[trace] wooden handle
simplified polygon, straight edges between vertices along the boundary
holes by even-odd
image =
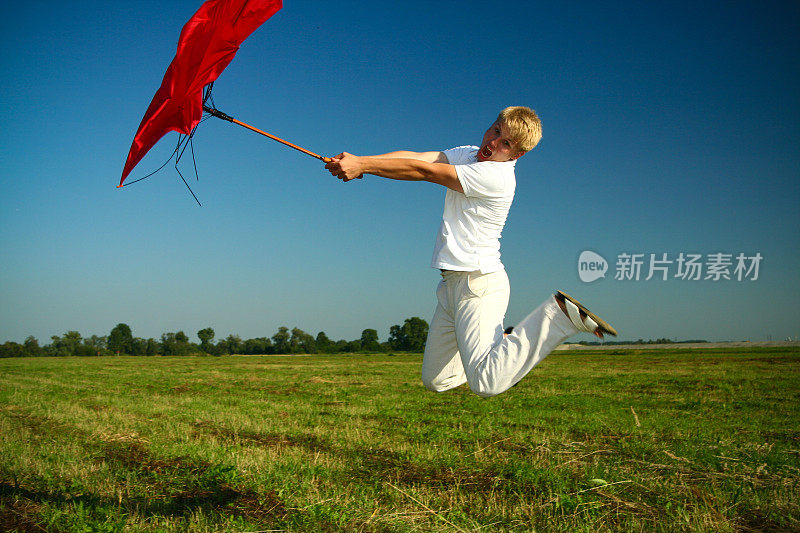
[[[281,143],[294,149],[327,163],[331,161],[331,158],[324,157],[276,136],[254,127],[248,124],[238,120],[216,109],[204,104],[203,109],[210,114],[218,118],[232,122],[271,139]]]
[[[290,142],[268,133],[236,119],[232,119],[231,121],[250,130],[260,134],[308,155],[327,163],[331,159],[326,158]]]

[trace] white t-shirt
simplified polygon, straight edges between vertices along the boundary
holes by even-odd
[[[477,161],[478,146],[463,146],[444,151],[449,163],[455,166],[456,173],[464,191],[463,194],[448,188],[446,192],[442,222],[437,238],[433,256],[432,267],[440,269],[460,271],[479,271],[483,273],[491,273],[504,268],[500,260],[500,238],[514,195],[516,182],[514,171],[516,160],[505,162]]]

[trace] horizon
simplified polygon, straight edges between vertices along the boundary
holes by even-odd
[[[757,340],[747,339],[707,339],[703,338],[683,339],[676,337],[663,337],[646,339],[640,338],[634,340],[610,336],[606,336],[602,341],[595,338],[582,338],[578,340],[566,340],[561,345],[573,345],[577,344],[589,346],[598,345],[633,344],[679,344],[702,343],[716,344],[721,343],[751,343],[755,345],[762,343],[793,343],[800,342],[800,338],[796,336],[783,339],[777,339],[769,338]],[[198,333],[202,328],[196,332],[188,332],[182,329],[171,331],[165,331],[156,336],[145,337],[139,336],[132,328],[132,334],[134,338],[159,340],[164,335],[182,332],[188,336],[191,343],[198,344],[200,340]],[[254,337],[244,337],[232,332],[222,337],[215,333],[212,343],[221,341],[232,335],[240,337],[242,341],[250,339],[262,338],[271,339],[278,331],[272,334],[259,335]],[[110,332],[103,335],[93,332],[86,335],[79,330],[70,330],[57,335],[48,336],[47,339],[51,339],[55,336],[62,337],[72,331],[77,331],[81,336],[81,340],[89,339],[94,336],[99,337],[107,337]],[[314,337],[323,332],[327,337],[327,332],[320,330],[307,330],[298,326],[285,326],[279,326],[279,329],[285,327],[290,331],[296,328]],[[21,340],[9,339],[0,339],[0,344],[7,342],[15,342],[21,345],[28,337],[33,337],[43,346],[42,339],[30,335]],[[352,339],[331,337],[330,340],[335,342],[342,341],[352,342],[359,339],[361,335]],[[376,330],[378,334],[378,341],[382,343],[388,342],[390,335],[388,331],[385,338],[381,336],[381,330]]]

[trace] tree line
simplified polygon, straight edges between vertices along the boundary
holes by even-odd
[[[423,352],[429,324],[419,317],[406,318],[402,325],[395,325],[390,328],[388,341],[380,343],[376,329],[364,329],[360,338],[352,341],[331,340],[323,331],[314,336],[298,328],[281,327],[273,336],[244,339],[234,334],[215,341],[215,330],[209,326],[196,332],[200,343],[192,342],[183,331],[163,333],[159,339],[134,337],[130,326],[120,322],[105,336],[82,337],[78,331],[69,331],[61,336],[52,336],[50,344],[40,345],[36,337],[30,336],[21,344],[9,340],[0,346],[0,357],[76,356],[128,355],[135,356],[229,355],[233,354],[250,355],[323,354],[346,353],[387,353],[395,351]]]

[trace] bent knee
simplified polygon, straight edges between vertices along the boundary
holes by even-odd
[[[483,398],[488,398],[496,396],[504,392],[510,388],[510,386],[500,385],[491,385],[484,382],[478,382],[476,383],[469,383],[470,389],[476,395]]]
[[[500,390],[489,390],[477,388],[471,388],[472,392],[478,396],[482,398],[490,398],[495,396],[505,391]]]
[[[450,389],[445,383],[439,380],[430,380],[423,378],[422,381],[426,389],[432,392],[444,392]]]

